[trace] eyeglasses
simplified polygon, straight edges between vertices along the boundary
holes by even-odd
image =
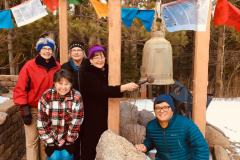
[[[103,56],[96,56],[92,58],[95,62],[96,61],[105,60],[105,57]]]
[[[170,106],[165,106],[161,107],[156,107],[154,110],[157,112],[164,111],[165,112],[169,110]]]
[[[44,48],[44,47],[40,50],[47,51],[52,51],[52,48]]]

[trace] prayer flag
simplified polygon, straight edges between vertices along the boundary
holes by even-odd
[[[164,20],[166,27],[169,32],[184,30],[207,31],[206,30],[207,22],[208,18],[208,14],[210,2],[210,0],[179,0],[165,4],[162,5],[162,19]]]
[[[57,0],[43,0],[43,2],[51,12],[53,12],[58,8],[59,4],[58,2],[60,1]]]
[[[70,4],[75,4],[75,5],[79,4],[83,2],[83,0],[68,0]]]
[[[122,8],[122,16],[121,14],[123,24],[127,27],[129,27],[131,26],[134,19],[134,18],[138,18],[142,23],[147,31],[149,32],[151,31],[152,23],[154,19],[154,17],[155,11],[153,10],[140,10],[137,8]]]
[[[231,3],[226,0],[218,0],[217,3],[215,10],[214,19],[214,24],[217,25],[225,25],[230,26],[236,28],[236,30],[240,31],[240,20],[239,22],[240,16],[240,10],[236,7],[231,4]]]
[[[99,18],[103,17],[107,17],[108,15],[108,5],[106,4],[104,4],[100,2],[97,0],[90,0],[90,1],[92,4]]]
[[[149,32],[151,31],[152,24],[154,19],[155,11],[153,10],[139,10],[136,16],[136,18],[138,18],[142,23],[146,30]]]
[[[9,28],[14,28],[11,15],[11,11],[9,10],[3,10],[1,11],[0,12],[0,28],[11,29]]]
[[[28,24],[37,20],[47,15],[48,14],[46,10],[43,6],[40,0],[30,0],[28,1],[23,3],[17,6],[11,8],[11,10],[15,19],[16,23],[18,27]]]
[[[122,20],[123,24],[127,27],[130,27],[131,26],[134,19],[135,18],[138,11],[138,8],[122,8],[121,15]]]

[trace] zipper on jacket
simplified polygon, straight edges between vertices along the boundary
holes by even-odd
[[[166,136],[166,131],[167,130],[163,129],[163,141],[166,147],[167,147]]]
[[[166,154],[167,157],[165,158],[169,158],[169,160],[170,160],[170,153],[169,150],[166,137],[166,130],[164,127],[163,132],[163,140],[165,147],[166,145],[167,151],[167,156]]]

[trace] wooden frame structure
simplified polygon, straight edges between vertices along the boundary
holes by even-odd
[[[109,0],[108,3],[108,18],[109,32],[108,43],[109,49],[108,47],[109,52],[108,56],[109,64],[109,76],[108,81],[109,79],[109,85],[119,85],[121,82],[121,1],[119,0]],[[120,99],[116,98],[110,98],[108,102],[109,102],[108,119],[108,128],[109,128],[116,133],[119,133],[120,111]]]
[[[68,26],[68,21],[67,16],[68,18],[67,9],[67,4],[68,4],[67,0],[59,0],[59,33],[62,33],[59,36],[60,52],[60,62],[61,64],[65,63],[68,59]]]
[[[197,124],[203,135],[205,135],[206,121],[206,112],[207,96],[208,76],[208,68],[209,56],[210,30],[211,10],[211,0],[210,2],[208,15],[207,28],[205,32],[196,32],[195,35],[195,46],[194,63],[194,67],[193,88],[193,121]]]
[[[208,18],[207,32],[196,32],[195,41],[195,48],[194,67],[193,90],[193,119],[200,129],[204,136],[205,135],[206,119],[206,106],[207,96],[208,74],[209,46],[210,36],[210,23],[211,3],[210,6]],[[108,0],[108,14],[109,36],[109,85],[119,85],[121,78],[120,72],[121,73],[121,36],[121,0]],[[59,20],[60,44],[60,62],[63,63],[67,61],[67,36],[68,38],[67,29],[67,0],[59,0]],[[108,120],[109,122],[108,127],[116,133],[119,133],[119,105],[120,100],[116,98],[109,98],[109,113]]]

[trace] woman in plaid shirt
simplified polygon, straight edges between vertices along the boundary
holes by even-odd
[[[41,140],[45,142],[46,146],[46,152],[48,156],[48,160],[58,160],[62,159],[71,160],[73,159],[73,155],[74,149],[73,144],[79,135],[78,135],[83,119],[84,114],[83,109],[82,99],[80,93],[74,89],[72,89],[72,75],[66,70],[62,69],[54,74],[54,87],[46,91],[40,99],[38,105],[38,115],[37,126],[40,137]]]

